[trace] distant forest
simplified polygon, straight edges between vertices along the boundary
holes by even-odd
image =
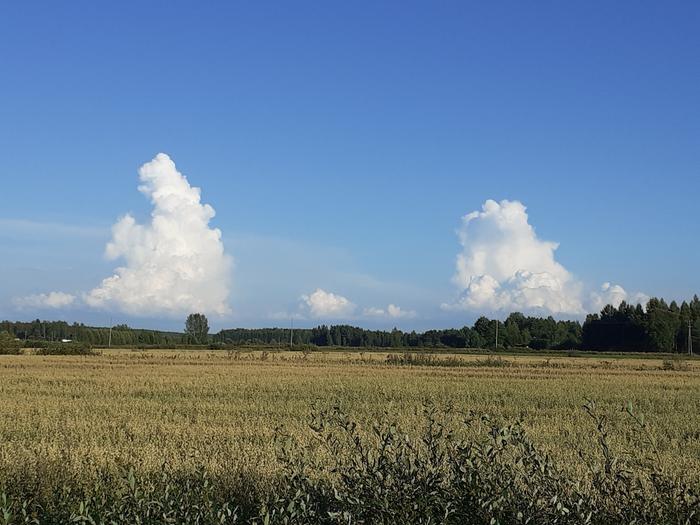
[[[583,323],[511,313],[504,322],[481,316],[472,326],[452,329],[404,332],[395,328],[391,331],[369,330],[348,325],[321,325],[314,328],[296,328],[291,332],[294,345],[339,346],[345,347],[446,348],[516,348],[606,351],[687,352],[689,331],[695,351],[700,353],[700,300],[696,294],[691,301],[665,303],[663,299],[651,298],[644,309],[640,304],[635,306],[622,302],[617,308],[608,304],[599,314],[589,314]],[[60,321],[43,321],[37,320],[29,322],[0,321],[0,332],[5,331],[17,338],[28,341],[68,339],[105,347],[110,342],[110,329]],[[208,335],[209,345],[288,345],[290,341],[290,328],[269,328],[253,329],[235,328]],[[111,346],[177,346],[191,343],[188,334],[131,328],[125,325],[116,325],[111,332]]]

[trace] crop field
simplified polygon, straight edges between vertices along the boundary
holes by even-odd
[[[631,464],[652,463],[659,471],[696,491],[700,485],[700,361],[654,358],[569,357],[397,354],[361,352],[169,351],[106,350],[96,356],[0,356],[0,490],[15,500],[5,502],[7,524],[20,515],[21,500],[45,506],[67,496],[69,512],[77,515],[88,510],[77,505],[97,489],[121,482],[131,470],[142,479],[154,479],[166,472],[180,478],[208,476],[222,492],[241,494],[239,505],[271,498],[287,465],[279,458],[282,439],[310,464],[331,464],[333,449],[319,447],[318,424],[309,426],[323,414],[357,423],[357,433],[382,439],[379,427],[418,438],[436,413],[441,425],[465,436],[463,419],[478,418],[478,425],[506,426],[516,421],[543,456],[547,456],[570,479],[593,480],[597,474],[592,465],[606,462],[601,447],[601,425],[611,454]],[[316,468],[309,478],[334,477],[330,469]],[[74,502],[65,494],[67,490],[80,495]],[[228,515],[218,511],[219,523]],[[698,503],[689,496],[690,508]]]

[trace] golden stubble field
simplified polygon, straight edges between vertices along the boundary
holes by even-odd
[[[522,419],[533,440],[567,468],[587,475],[578,451],[597,454],[594,424],[581,408],[587,399],[595,400],[600,411],[608,414],[613,445],[642,457],[654,457],[670,472],[700,480],[700,361],[689,361],[676,370],[665,370],[661,359],[585,357],[503,357],[503,361],[492,361],[480,356],[455,356],[462,366],[399,366],[387,364],[387,353],[333,353],[189,351],[145,351],[111,350],[99,356],[0,356],[0,479],[50,486],[54,477],[69,478],[84,483],[95,483],[102,471],[133,465],[143,472],[156,472],[164,466],[186,470],[202,466],[216,475],[235,477],[240,473],[253,471],[263,486],[278,469],[274,451],[274,431],[281,426],[303,444],[311,438],[307,425],[312,408],[338,405],[360,422],[386,414],[408,432],[417,431],[422,421],[422,405],[427,401],[454,408],[455,417],[470,410],[508,420]],[[639,443],[639,434],[622,408],[629,402],[649,423],[648,437],[655,443],[658,453]]]

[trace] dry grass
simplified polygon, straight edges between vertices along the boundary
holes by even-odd
[[[142,472],[157,471],[165,465],[184,472],[202,464],[211,472],[234,480],[240,472],[255,471],[262,487],[278,470],[272,443],[275,429],[281,425],[301,440],[310,439],[306,427],[311,406],[325,407],[337,404],[358,419],[373,418],[388,411],[406,430],[418,425],[424,400],[508,419],[522,418],[532,438],[574,471],[586,476],[585,467],[575,449],[595,451],[594,429],[581,408],[586,399],[595,399],[600,410],[609,412],[614,446],[644,455],[653,451],[640,450],[622,408],[630,401],[650,424],[650,434],[665,470],[674,474],[696,476],[700,469],[700,365],[693,360],[680,369],[666,370],[661,359],[637,359],[506,357],[494,367],[482,356],[446,356],[444,366],[392,366],[385,353],[298,353],[149,351],[145,352],[112,350],[100,356],[0,356],[0,396],[4,403],[0,418],[0,481],[30,483],[38,489],[50,487],[54,478],[67,475],[80,483],[93,484],[100,472],[128,464],[137,465]]]

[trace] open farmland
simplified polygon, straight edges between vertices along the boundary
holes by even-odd
[[[519,420],[532,441],[573,479],[593,476],[585,458],[598,459],[601,455],[595,421],[581,408],[587,400],[595,400],[597,413],[606,416],[610,446],[616,454],[630,453],[635,461],[652,461],[671,477],[684,479],[693,487],[700,483],[700,362],[639,358],[506,356],[499,358],[471,355],[436,356],[349,352],[301,352],[151,351],[110,350],[98,356],[0,356],[0,394],[4,403],[0,418],[0,480],[6,492],[50,499],[61,486],[88,493],[95,484],[115,483],[130,468],[145,478],[167,471],[183,476],[204,472],[227,490],[263,499],[274,490],[281,468],[275,446],[277,433],[292,437],[296,449],[323,456],[308,425],[311,412],[337,406],[364,429],[376,421],[389,421],[408,434],[418,434],[425,425],[424,405],[432,404],[458,429],[462,418],[471,411],[505,423]],[[622,409],[629,404],[645,419],[641,427]]]

